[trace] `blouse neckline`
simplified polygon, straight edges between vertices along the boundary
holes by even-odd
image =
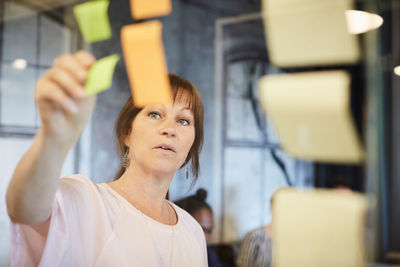
[[[126,205],[130,208],[130,210],[137,214],[138,214],[143,217],[145,221],[151,224],[153,224],[166,229],[169,230],[172,228],[177,229],[180,224],[181,218],[174,204],[168,200],[168,204],[172,207],[177,217],[177,223],[174,225],[170,225],[162,223],[152,218],[141,211],[137,208],[124,197],[121,195],[109,185],[106,183],[102,183],[99,185],[104,185],[106,189],[110,192]]]

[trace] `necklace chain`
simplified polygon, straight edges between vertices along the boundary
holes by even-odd
[[[145,222],[147,229],[152,240],[153,244],[157,251],[156,255],[157,254],[159,258],[162,263],[162,266],[166,266],[164,262],[163,258],[161,255],[161,251],[158,246],[156,241],[155,241],[151,231],[148,223],[148,219],[146,218],[142,212],[141,213],[142,217]],[[174,244],[174,226],[171,226],[172,237],[171,242],[171,246],[170,261],[168,266],[171,267],[172,265],[173,256]],[[170,212],[169,214],[169,222],[170,220]]]
[[[152,242],[157,251],[157,253],[156,253],[158,256],[164,267],[165,266],[164,261],[161,255],[161,251],[158,246],[156,241],[155,241],[149,226],[148,221],[148,220],[145,215],[141,210],[137,209],[141,215],[146,225],[146,227],[152,240]],[[171,249],[170,261],[168,266],[172,266],[173,255],[174,243],[174,227],[175,226],[171,225],[172,232]],[[120,181],[116,181],[118,182],[116,183],[125,196],[126,197],[128,197],[128,195],[125,190],[123,186],[120,183]],[[168,212],[168,221],[170,224],[171,220],[171,214],[172,213]],[[169,207],[173,209],[173,207],[167,202],[168,207]]]

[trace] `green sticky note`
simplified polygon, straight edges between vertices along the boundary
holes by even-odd
[[[110,88],[112,83],[112,79],[115,67],[120,58],[119,54],[115,54],[102,58],[96,61],[89,71],[88,77],[85,86],[85,94],[90,95],[95,94],[106,90]]]
[[[107,13],[109,4],[109,0],[98,0],[84,3],[75,6],[73,10],[78,23],[82,34],[86,42],[91,43],[95,42],[109,39],[111,36],[111,29]]]

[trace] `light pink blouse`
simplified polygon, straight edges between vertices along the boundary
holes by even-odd
[[[178,216],[178,224],[171,226],[162,224],[143,214],[105,183],[96,184],[83,175],[74,175],[62,179],[56,194],[52,212],[49,231],[47,237],[43,237],[28,225],[12,224],[12,266],[22,266],[26,267],[35,266],[72,266],[77,267],[100,266],[122,266],[172,266],[181,267],[194,266],[207,267],[206,243],[203,231],[199,224],[185,211],[171,203]]]

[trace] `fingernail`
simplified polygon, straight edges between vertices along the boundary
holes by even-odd
[[[76,104],[70,99],[66,99],[64,102],[64,105],[68,111],[74,114],[76,114],[78,112],[78,108]]]

